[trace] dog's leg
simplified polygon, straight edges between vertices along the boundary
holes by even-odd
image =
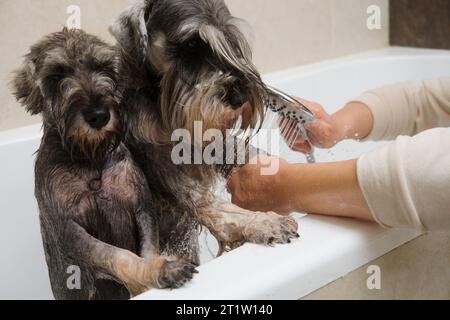
[[[157,288],[178,288],[185,284],[188,280],[192,279],[193,273],[197,272],[194,268],[185,269],[186,266],[194,266],[195,262],[193,261],[189,261],[178,255],[169,256],[161,255],[161,249],[159,245],[159,235],[158,228],[154,222],[153,217],[149,212],[141,211],[137,216],[137,224],[139,231],[141,242],[141,249],[140,256],[150,263],[159,260],[166,260],[166,263],[163,264],[161,268],[157,283]]]
[[[247,242],[267,245],[289,243],[291,240],[299,237],[297,232],[298,228],[297,222],[291,217],[284,217],[272,212],[254,212],[247,210],[226,202],[217,202],[200,214],[200,220],[218,240],[220,247],[219,255],[221,255],[224,251],[238,247]]]
[[[141,211],[137,215],[136,220],[140,238],[140,256],[145,259],[149,261],[155,259],[159,254],[159,241],[158,230],[154,222],[152,217],[149,213]]]
[[[88,234],[88,232],[77,223],[72,221],[67,224],[66,235],[71,244],[70,248],[73,255],[87,266],[95,270],[108,276],[111,276],[125,285],[133,297],[152,288],[175,288],[180,286],[190,279],[196,271],[195,266],[178,258],[168,257],[156,256],[149,260],[139,257],[132,252],[115,247],[102,242]]]
[[[284,217],[272,212],[253,212],[224,201],[211,201],[212,205],[203,210],[200,216],[201,223],[206,226],[219,242],[220,247],[219,256],[228,249],[233,249],[240,246],[246,242],[268,245],[276,243],[288,243],[291,239],[300,237],[297,232],[298,226],[297,222],[291,217]],[[225,150],[231,150],[235,151],[231,153],[226,152],[225,165],[221,165],[216,168],[221,175],[227,179],[233,172],[258,155],[268,155],[267,153],[254,147],[247,142],[237,137],[227,137],[224,143]],[[209,194],[210,199],[215,197]]]

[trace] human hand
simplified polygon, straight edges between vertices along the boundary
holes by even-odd
[[[287,171],[288,164],[284,159],[260,155],[258,159],[250,162],[255,164],[249,164],[241,168],[236,172],[232,176],[229,180],[227,186],[228,190],[232,195],[232,202],[237,205],[247,210],[268,212],[273,211],[282,215],[286,215],[294,211],[291,207],[291,203],[289,199],[290,193],[286,190],[286,186],[284,177]],[[278,166],[278,170],[272,175],[263,175],[264,168],[269,166],[274,167]]]
[[[336,118],[326,112],[326,111],[320,104],[295,97],[299,101],[305,105],[312,112],[316,118],[315,122],[311,124],[305,124],[305,127],[308,131],[308,137],[310,142],[314,145],[321,148],[330,148],[334,146],[344,138],[344,127],[340,126]],[[295,151],[306,153],[311,153],[311,147],[310,143],[306,141],[304,137],[301,135],[296,138],[295,143],[291,143],[291,148]],[[289,140],[289,132],[284,132],[282,137],[286,140]],[[282,118],[278,121],[281,128],[286,120]]]

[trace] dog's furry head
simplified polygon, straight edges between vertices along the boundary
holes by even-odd
[[[77,154],[92,160],[102,158],[107,151],[113,148],[120,136],[121,120],[118,107],[120,102],[117,93],[117,55],[115,49],[97,38],[79,30],[65,30],[48,35],[32,47],[29,53],[25,57],[25,61],[22,68],[16,72],[12,84],[14,93],[18,101],[22,103],[31,114],[42,114],[45,129],[55,129],[60,136],[62,145],[73,156]]]
[[[174,130],[182,128],[192,131],[194,121],[202,121],[204,130],[214,128],[222,130],[238,126],[245,129],[256,127],[264,115],[263,97],[266,91],[259,74],[253,64],[250,46],[244,34],[245,22],[232,16],[223,0],[140,0],[121,15],[111,28],[111,33],[116,37],[123,52],[123,59],[132,64],[138,74],[146,73],[157,79],[158,93],[158,110],[150,116],[154,123],[146,126],[157,126],[169,137]]]

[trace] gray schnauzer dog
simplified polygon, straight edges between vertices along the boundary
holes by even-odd
[[[31,114],[42,114],[44,135],[37,156],[35,172],[35,192],[40,211],[41,229],[52,288],[56,299],[125,299],[152,288],[176,288],[191,279],[196,270],[191,262],[175,257],[161,256],[158,244],[157,217],[152,214],[154,200],[144,175],[123,141],[126,115],[119,103],[118,88],[118,56],[115,48],[80,30],[64,30],[46,37],[32,47],[21,70],[17,71],[13,84],[15,95]],[[77,266],[81,270],[79,287],[68,286],[69,267]]]
[[[204,131],[213,128],[225,132],[227,128],[256,129],[262,121],[266,110],[264,102],[268,92],[251,60],[251,49],[244,34],[245,22],[232,16],[223,0],[141,0],[126,10],[111,27],[110,31],[117,39],[121,57],[120,80],[124,87],[122,104],[128,109],[127,141],[147,179],[152,197],[151,212],[159,218],[159,242],[164,254],[179,256],[192,261],[198,261],[198,246],[197,242],[199,226],[206,226],[217,239],[220,245],[220,252],[238,247],[246,242],[269,245],[276,243],[287,243],[298,237],[296,221],[289,217],[283,217],[271,212],[250,212],[215,197],[213,189],[233,168],[228,160],[215,165],[175,165],[171,158],[171,152],[174,146],[170,136],[176,129],[184,129],[194,133],[194,121],[202,121]],[[229,135],[224,145],[236,144],[235,139]],[[247,153],[250,147],[245,143]]]

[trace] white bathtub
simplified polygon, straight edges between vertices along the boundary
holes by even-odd
[[[405,230],[385,230],[373,224],[350,220],[313,216],[299,217],[301,238],[291,244],[270,248],[254,245],[246,245],[213,261],[210,250],[215,250],[213,241],[206,244],[202,235],[202,259],[204,263],[199,268],[200,272],[191,283],[178,290],[152,290],[136,299],[298,299],[329,283],[420,235],[417,231]],[[37,149],[40,137],[40,125],[0,133],[0,211],[1,215],[0,234],[0,299],[52,299],[40,236],[37,207],[33,194],[33,154]],[[450,51],[441,51],[392,48],[266,75],[267,82],[290,93],[321,102],[332,113],[347,101],[365,90],[385,84],[406,80],[423,79],[439,76],[450,76]],[[341,160],[356,157],[366,151],[376,148],[380,144],[346,142],[329,151],[318,151],[317,156],[319,161]],[[304,161],[304,157],[282,146],[280,154],[291,162]]]

